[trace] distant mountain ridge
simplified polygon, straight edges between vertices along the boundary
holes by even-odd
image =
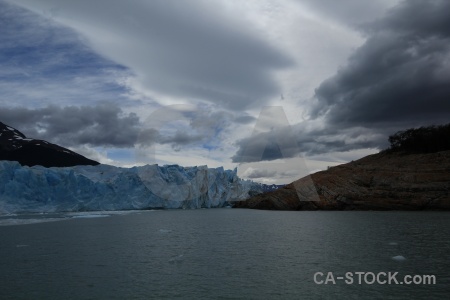
[[[261,184],[262,188],[262,192],[265,193],[277,190],[278,189],[282,188],[286,185],[284,184],[280,185],[272,184],[271,185]]]
[[[1,122],[0,123],[0,160],[17,161],[22,165],[29,166],[40,165],[46,167],[67,167],[79,165],[98,165],[99,163],[83,156],[66,148],[53,144],[43,140],[28,138],[18,130]]]

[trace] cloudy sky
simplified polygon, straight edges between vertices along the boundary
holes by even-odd
[[[188,0],[184,1],[160,0],[115,1],[107,0],[0,0],[0,121],[15,127],[30,137],[43,139],[62,145],[98,161],[119,166],[128,166],[148,163],[237,167],[240,175],[261,182],[287,183],[305,174],[374,153],[386,147],[388,135],[407,127],[448,123],[450,112],[450,1],[335,0]]]

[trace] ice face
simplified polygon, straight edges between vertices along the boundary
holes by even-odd
[[[205,166],[193,167],[147,165],[142,167],[122,168],[107,165],[87,166],[80,166],[61,168],[46,168],[39,166],[27,167],[11,161],[0,161],[0,213],[80,211],[104,211],[162,208],[209,208],[226,206],[229,202],[246,199],[251,190],[257,192],[263,190],[259,184],[238,178],[236,170],[225,170],[221,168],[209,168]]]

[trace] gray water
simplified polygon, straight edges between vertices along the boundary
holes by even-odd
[[[84,215],[5,216],[0,219],[2,225],[39,222],[44,219],[61,221],[22,225],[0,226],[0,299],[448,299],[450,290],[450,214],[442,212],[287,212],[238,209],[204,209],[200,210],[163,210],[110,215],[106,214]],[[402,279],[404,275],[436,275],[437,285],[399,285],[355,283],[349,284],[339,280],[334,284],[316,284],[313,279],[316,272],[332,272],[336,276],[358,271],[365,272],[399,272],[398,279]],[[400,255],[406,259],[398,261],[391,258]]]

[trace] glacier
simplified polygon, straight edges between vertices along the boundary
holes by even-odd
[[[0,214],[20,213],[53,212],[101,211],[179,208],[187,209],[224,207],[235,201],[243,200],[254,194],[261,193],[263,189],[262,185],[249,180],[243,180],[237,176],[237,170],[225,170],[221,167],[217,168],[208,168],[207,166],[183,167],[176,165],[150,165],[128,168],[124,168],[107,165],[63,167],[55,167],[47,168],[40,166],[23,166],[14,161],[0,161]]]

